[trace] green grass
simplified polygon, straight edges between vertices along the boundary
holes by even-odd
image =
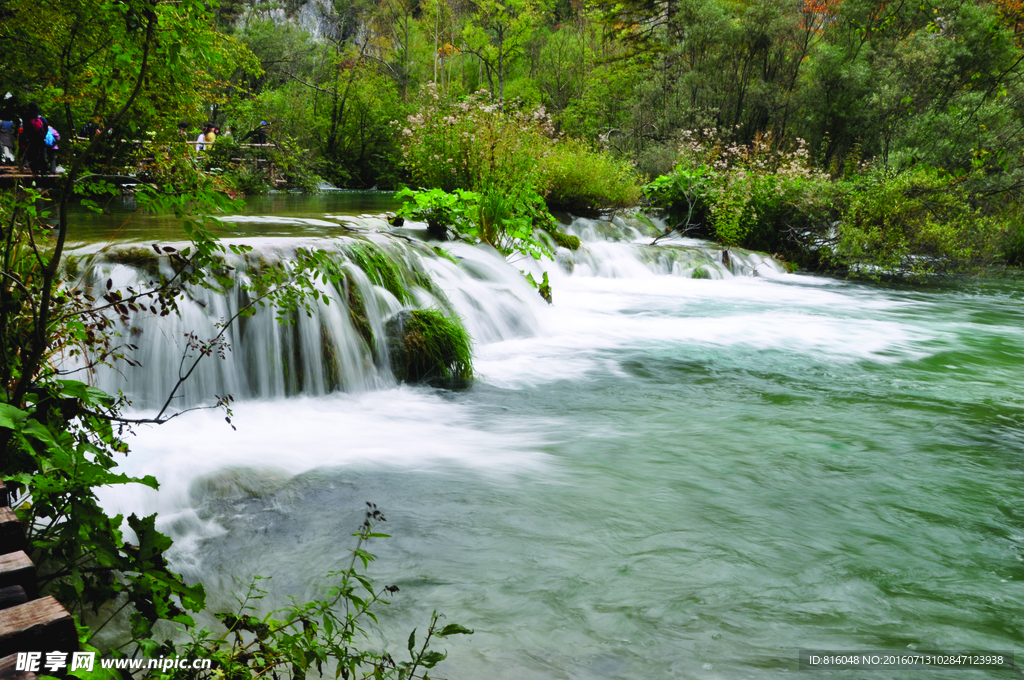
[[[393,373],[399,381],[414,383],[421,382],[443,387],[463,386],[473,379],[471,343],[470,336],[458,320],[445,316],[440,310],[428,309],[400,313],[388,321],[387,326]]]

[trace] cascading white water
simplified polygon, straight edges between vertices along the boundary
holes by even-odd
[[[579,251],[558,250],[556,261],[505,260],[487,248],[445,243],[458,265],[405,238],[417,230],[313,241],[294,238],[342,229],[326,210],[308,210],[319,222],[289,223],[281,238],[250,242],[265,260],[286,259],[298,246],[343,249],[350,240],[377,239],[396,258],[406,252],[432,283],[412,286],[405,302],[375,290],[374,338],[394,310],[432,304],[441,292],[474,337],[475,386],[462,392],[392,384],[385,364],[356,332],[351,363],[373,357],[363,384],[354,379],[325,395],[271,383],[272,369],[309,341],[315,369],[324,327],[339,347],[351,318],[343,295],[313,316],[342,310],[336,327],[310,319],[308,336],[265,319],[262,333],[239,333],[229,361],[210,360],[220,381],[233,369],[255,399],[237,405],[231,430],[216,411],[197,411],[163,425],[136,427],[122,470],[160,479],[159,492],[136,484],[102,490],[103,505],[112,513],[159,513],[160,528],[176,540],[171,562],[189,579],[205,582],[212,609],[223,608],[254,574],[271,577],[267,608],[319,594],[327,573],[345,564],[362,502],[373,501],[386,511],[388,540],[374,541],[371,577],[402,589],[370,634],[394,651],[436,610],[477,631],[471,638],[446,640],[444,676],[456,678],[785,678],[793,675],[797,649],[1011,649],[1019,638],[1021,522],[1010,501],[1018,496],[1023,340],[1018,282],[899,287],[784,274],[770,259],[722,247],[679,238],[653,240],[657,232],[638,217],[575,221],[564,228],[585,241]],[[549,308],[518,271],[548,272],[555,298]],[[142,377],[176,370],[176,349],[147,362]],[[96,283],[124,258],[100,255]],[[237,302],[192,310],[215,320]],[[273,216],[250,220],[263,234],[276,232]],[[345,218],[355,227],[386,229],[382,220]],[[121,286],[139,275],[129,266],[115,277]],[[267,388],[252,381],[265,372]],[[352,285],[368,284],[352,271]]]
[[[299,394],[318,396],[337,390],[355,393],[393,385],[385,329],[387,319],[406,308],[443,308],[459,317],[477,346],[535,335],[538,327],[537,312],[544,304],[516,267],[533,271],[538,278],[545,269],[556,283],[568,276],[628,277],[666,275],[711,278],[780,274],[783,270],[774,261],[751,252],[732,250],[726,262],[721,248],[694,239],[666,238],[652,245],[653,224],[634,217],[615,216],[611,221],[578,218],[563,229],[582,238],[583,246],[576,251],[558,248],[557,264],[521,259],[510,264],[493,249],[459,243],[444,244],[451,260],[413,236],[420,236],[417,224],[390,234],[379,217],[354,221],[362,233],[328,239],[296,238],[232,239],[225,244],[245,243],[254,249],[246,255],[225,254],[225,263],[234,268],[235,286],[224,292],[196,289],[179,302],[180,314],[163,317],[144,312],[133,315],[124,332],[137,349],[138,367],[121,365],[96,371],[95,384],[109,393],[124,392],[139,409],[159,407],[174,388],[182,371],[197,355],[187,344],[190,332],[201,342],[217,336],[226,320],[234,318],[249,299],[241,285],[268,263],[289,262],[299,249],[328,251],[346,276],[341,287],[318,284],[327,301],[313,301],[311,314],[297,313],[291,324],[280,324],[273,309],[261,308],[251,318],[239,318],[225,331],[226,349],[223,358],[207,357],[177,391],[174,407],[192,406],[218,395],[232,394],[236,399],[275,398]],[[111,250],[83,249],[74,256],[87,262],[83,282],[99,293],[109,279],[116,290],[143,289],[158,265],[165,276],[173,274],[167,259],[156,260],[141,246],[119,246]],[[362,269],[351,249],[368,246],[390,263],[400,288],[391,290]],[[395,295],[407,290],[404,301]]]

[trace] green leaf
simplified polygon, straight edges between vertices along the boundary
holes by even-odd
[[[471,635],[475,632],[458,624],[453,623],[445,626],[441,631],[437,633],[437,636],[442,637],[459,634]]]
[[[0,427],[15,430],[20,430],[29,414],[7,403],[0,403]]]

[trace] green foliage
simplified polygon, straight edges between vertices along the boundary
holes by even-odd
[[[712,238],[724,244],[762,250],[783,252],[804,247],[800,240],[808,230],[816,231],[828,223],[835,185],[828,176],[814,169],[801,140],[794,149],[783,151],[775,147],[765,138],[748,145],[729,144],[707,129],[703,133],[687,132],[680,150],[680,163],[670,175],[657,178],[643,189],[653,206],[664,210],[671,227],[685,233],[690,232]]]
[[[405,201],[396,214],[409,219],[427,222],[430,235],[434,238],[446,240],[452,235],[464,234],[470,238],[494,247],[506,256],[516,252],[538,259],[552,254],[547,246],[534,235],[535,226],[548,229],[554,222],[540,196],[523,184],[510,187],[492,187],[481,193],[459,190],[450,194],[439,189],[415,191],[403,188],[395,197]]]
[[[0,90],[14,94],[7,106],[37,101],[50,122],[61,132],[62,164],[69,168],[87,144],[76,143],[73,136],[86,121],[97,121],[114,133],[91,139],[90,163],[115,171],[144,144],[149,155],[178,140],[177,125],[180,120],[202,118],[205,101],[223,101],[222,83],[234,72],[258,72],[260,64],[246,48],[216,30],[209,21],[207,4],[193,0],[178,2],[132,0],[112,4],[94,0],[59,0],[43,5],[25,0],[18,0],[4,5],[4,20],[0,24],[0,40],[5,44],[31,44],[31,49],[6,50],[5,67],[0,73]]]
[[[357,542],[347,569],[327,575],[334,584],[320,598],[307,602],[298,602],[260,616],[256,607],[268,593],[259,587],[259,576],[251,583],[245,596],[237,598],[237,610],[216,614],[224,629],[219,634],[207,628],[188,627],[192,642],[175,647],[168,645],[158,650],[160,654],[211,660],[209,670],[173,669],[152,673],[150,677],[168,680],[208,680],[214,678],[272,677],[282,672],[299,678],[313,672],[322,675],[327,664],[336,666],[336,677],[404,680],[422,677],[447,657],[446,653],[431,649],[431,643],[456,635],[473,634],[471,630],[457,624],[441,625],[441,615],[434,612],[420,644],[416,645],[416,629],[409,636],[407,661],[396,661],[388,652],[365,651],[365,626],[377,623],[377,611],[399,588],[395,585],[378,587],[363,572],[376,557],[364,549],[369,540],[388,536],[373,531],[374,523],[386,520],[375,505],[368,503],[366,518],[356,534]]]
[[[473,377],[471,343],[469,335],[457,319],[450,318],[438,310],[417,310],[400,313],[388,321],[387,327],[392,368],[397,380],[405,382],[423,382],[442,387],[460,387],[471,381]]]
[[[616,158],[606,152],[598,151],[588,144],[579,140],[566,139],[553,146],[543,161],[538,182],[548,204],[559,209],[579,213],[602,209],[611,209],[629,207],[635,205],[640,196],[639,178],[632,164],[626,158]]]
[[[408,219],[426,222],[431,237],[440,240],[449,240],[449,232],[454,231],[456,235],[462,231],[467,231],[471,228],[472,214],[480,199],[479,194],[469,191],[457,190],[453,193],[448,193],[438,188],[416,191],[405,188],[396,193],[395,198],[404,202],[397,212],[398,216]]]
[[[403,162],[414,184],[426,188],[440,188],[450,192],[459,188],[480,191],[489,186],[502,186],[520,183],[537,186],[538,161],[548,152],[554,130],[544,108],[528,110],[507,102],[504,108],[491,101],[487,93],[478,93],[458,101],[442,99],[434,88],[427,87],[421,100],[418,112],[409,116],[400,131],[403,151]]]
[[[466,51],[476,56],[485,67],[491,98],[501,103],[505,102],[505,84],[510,63],[525,47],[530,37],[541,21],[545,6],[536,0],[479,0],[463,29],[462,36]]]
[[[1018,214],[1012,214],[1006,221],[1006,229],[1002,241],[1002,247],[1003,259],[1006,264],[1019,267],[1024,265],[1024,222],[1019,215],[1019,211],[1014,211]]]
[[[973,203],[964,178],[957,178],[924,166],[919,166],[910,171],[898,174],[879,172],[869,175],[848,196],[838,228],[837,238],[829,256],[839,264],[867,273],[889,273],[912,275],[960,270],[994,261],[999,254],[999,235],[1002,228],[997,219],[983,214]]]
[[[1006,218],[984,211],[970,187],[983,170],[955,176],[920,164],[904,172],[851,168],[845,177],[833,178],[813,169],[802,146],[786,153],[760,141],[748,146],[701,141],[694,136],[683,143],[681,163],[672,174],[655,179],[644,190],[652,205],[664,211],[674,229],[710,237],[726,245],[778,252],[798,262],[872,276],[882,274],[913,275],[969,269],[997,260],[1002,249],[1008,258],[1013,246],[1013,230],[1007,226]]]

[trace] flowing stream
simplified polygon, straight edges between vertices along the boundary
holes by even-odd
[[[457,265],[424,244],[391,235],[382,219],[350,215],[386,207],[324,205],[333,198],[257,204],[225,226],[225,236],[254,246],[259,257],[288,259],[296,248],[332,248],[361,292],[372,341],[354,325],[342,291],[291,328],[259,315],[233,333],[227,359],[210,359],[183,394],[182,407],[226,391],[236,395],[233,431],[217,411],[193,412],[160,427],[138,428],[124,468],[160,479],[161,491],[122,487],[105,496],[110,510],[161,513],[163,528],[175,538],[174,566],[206,584],[212,604],[226,606],[253,574],[268,576],[275,603],[315,595],[327,572],[345,566],[365,501],[375,502],[387,517],[370,576],[402,588],[370,636],[399,650],[412,627],[424,628],[434,608],[477,633],[442,644],[451,654],[438,675],[451,678],[776,678],[796,672],[797,649],[1020,649],[1024,640],[1024,396],[1024,316],[1020,283],[979,280],[927,286],[882,286],[790,274],[756,255],[733,252],[727,265],[713,245],[677,239],[654,246],[641,220],[576,220],[567,228],[585,241],[581,252],[559,251],[558,263],[505,262],[492,250],[445,243]],[[453,309],[474,338],[476,382],[461,392],[394,384],[380,333],[387,316],[411,306]],[[185,307],[182,321],[137,322],[144,369],[98,376],[100,386],[132,395],[141,414],[150,411],[173,380],[185,328],[208,332],[239,303],[231,292]],[[410,284],[406,301],[367,280],[346,258],[352,243],[370,242],[387,252]],[[86,276],[130,286],[141,270],[85,244]],[[549,271],[555,303],[548,307],[516,270]],[[1017,677],[959,669],[927,672],[929,677]],[[142,224],[163,239],[173,238],[173,224]],[[873,671],[870,677],[917,677],[921,672]]]

